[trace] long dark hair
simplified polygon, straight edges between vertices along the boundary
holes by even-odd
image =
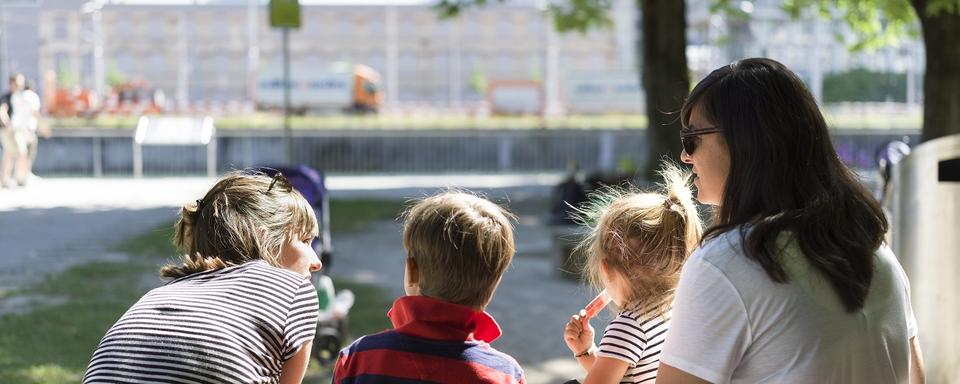
[[[781,284],[790,280],[779,259],[783,247],[776,242],[781,232],[789,231],[810,265],[823,274],[835,289],[846,309],[852,311],[862,308],[869,292],[874,269],[874,253],[881,243],[889,225],[879,204],[838,157],[831,142],[826,123],[812,96],[798,77],[781,63],[763,57],[738,61],[715,70],[695,87],[681,110],[682,123],[687,126],[693,106],[698,105],[705,118],[721,128],[730,155],[730,170],[713,227],[705,233],[704,242],[730,230],[740,231],[746,256],[760,264],[771,280]]]

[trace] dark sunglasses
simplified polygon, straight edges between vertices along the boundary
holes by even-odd
[[[291,192],[293,190],[293,186],[285,176],[281,172],[277,171],[272,178],[271,182],[266,192],[267,193],[271,192],[276,185],[280,190],[287,192]]]
[[[681,143],[684,151],[688,155],[692,155],[694,152],[700,140],[699,136],[707,134],[722,132],[722,128],[715,126],[709,127],[691,129],[681,129]]]

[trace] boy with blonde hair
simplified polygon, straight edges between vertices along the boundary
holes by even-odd
[[[496,350],[487,344],[501,336],[501,330],[493,318],[484,311],[512,258],[515,250],[510,219],[515,217],[506,210],[485,199],[464,192],[445,192],[418,202],[406,212],[403,234],[403,244],[407,254],[404,281],[406,295],[397,299],[388,313],[395,329],[361,337],[341,352],[334,372],[334,383],[421,382],[444,383],[525,383],[523,371],[512,357]]]

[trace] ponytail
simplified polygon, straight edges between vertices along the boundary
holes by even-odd
[[[682,235],[682,239],[687,253],[691,253],[698,245],[703,231],[699,215],[690,185],[691,174],[682,170],[679,166],[665,160],[661,165],[661,169],[658,173],[664,179],[662,186],[665,196],[664,205],[667,210],[666,214],[672,214],[677,215],[677,233]]]
[[[201,213],[202,199],[192,203],[187,203],[181,207],[179,218],[175,226],[174,243],[175,247],[180,250],[186,250],[195,249],[196,231],[196,224]],[[184,253],[181,265],[169,264],[161,267],[159,274],[161,278],[174,279],[189,275],[201,271],[218,269],[228,266],[218,257],[206,258],[198,252],[193,253]]]
[[[679,279],[680,271],[688,256],[700,241],[702,227],[689,183],[690,173],[681,171],[677,165],[663,163],[660,173],[664,181],[657,190],[650,192],[631,190],[606,189],[591,195],[588,204],[579,210],[579,221],[587,227],[587,232],[577,249],[586,253],[585,278],[598,290],[604,288],[600,265],[604,264],[627,277],[631,285],[630,294],[624,299],[626,307],[644,307],[657,306],[662,312],[669,306]]]
[[[280,267],[279,255],[283,245],[291,239],[300,239],[317,236],[318,226],[312,207],[292,186],[273,188],[278,179],[269,177],[259,173],[232,172],[222,178],[200,199],[182,206],[175,230],[173,242],[181,255],[177,262],[163,266],[160,271],[161,277],[174,279],[200,272],[218,269],[257,260],[261,260],[272,266]]]

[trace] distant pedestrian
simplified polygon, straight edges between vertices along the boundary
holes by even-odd
[[[3,157],[0,166],[0,185],[7,187],[12,187],[11,172],[16,179],[16,183],[22,186],[26,184],[28,178],[32,173],[32,157],[36,152],[40,113],[40,98],[33,90],[27,88],[25,77],[21,74],[15,74],[10,79],[10,92],[0,97],[0,124],[3,128],[0,132],[0,141],[2,141]]]
[[[27,81],[23,93],[23,99],[29,108],[29,115],[25,118],[29,120],[26,125],[29,130],[27,148],[27,154],[23,168],[23,176],[21,179],[24,183],[36,177],[33,172],[33,165],[36,159],[38,150],[40,137],[46,138],[50,138],[50,132],[42,114],[42,103],[39,96],[35,91],[31,83]]]
[[[9,82],[10,88],[8,92],[0,96],[0,145],[2,145],[2,164],[0,164],[0,185],[4,188],[12,186],[12,182],[11,175],[13,167],[21,152],[26,152],[26,147],[24,142],[22,147],[17,141],[12,121],[13,107],[12,100],[13,94],[18,93],[23,82],[18,75],[12,75]]]

